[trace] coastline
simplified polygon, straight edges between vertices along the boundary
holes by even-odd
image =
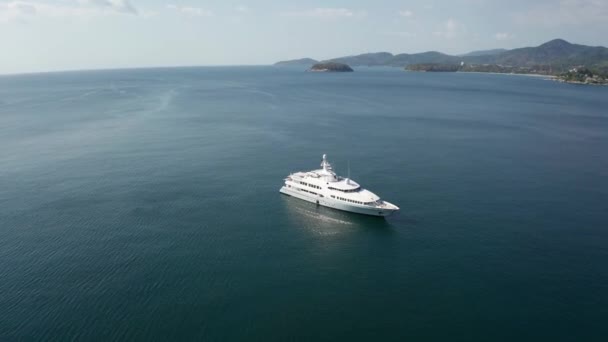
[[[406,69],[403,71],[410,72],[421,72],[451,73],[474,74],[485,74],[500,75],[519,76],[534,77],[538,77],[550,79],[559,78],[559,76],[555,75],[536,74],[532,73],[518,73],[496,72],[472,71],[438,71],[416,70],[410,70]]]
[[[577,81],[571,81],[565,80],[558,75],[529,74],[521,73],[508,73],[492,72],[470,71],[456,71],[453,73],[457,73],[468,74],[466,73],[481,74],[503,75],[514,76],[538,77],[543,79],[562,83],[582,85],[604,86],[608,86],[608,83],[592,83]],[[429,72],[425,70],[407,70],[406,68],[405,72]],[[449,70],[444,72],[450,72]]]
[[[485,72],[476,72],[456,71],[459,73],[469,73],[486,74],[505,75],[518,76],[535,77],[539,77],[544,79],[553,81],[561,83],[572,84],[583,85],[604,86],[608,86],[608,83],[591,83],[576,81],[570,81],[562,79],[560,76],[556,75],[529,74],[509,73]]]
[[[484,74],[505,75],[516,76],[537,77],[542,77],[550,79],[557,78],[558,78],[558,76],[552,75],[534,74],[516,73],[508,73],[492,72],[470,71],[456,71],[456,73],[465,73]]]
[[[608,83],[592,83],[577,81],[570,81],[562,79],[558,77],[555,77],[555,78],[551,80],[561,83],[573,84],[577,85],[581,85],[600,86],[608,86]]]

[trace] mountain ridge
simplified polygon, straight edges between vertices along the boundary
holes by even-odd
[[[500,48],[497,49],[479,50],[472,51],[464,54],[457,55],[460,57],[483,56],[488,55],[493,55],[501,53],[508,51],[508,49]]]
[[[320,61],[324,62],[334,62],[343,63],[353,66],[381,66],[404,67],[411,64],[429,63],[444,64],[492,64],[519,67],[545,66],[556,72],[562,72],[574,66],[583,66],[595,68],[608,69],[608,48],[601,46],[590,46],[571,43],[563,39],[554,39],[534,47],[523,47],[504,51],[499,49],[475,51],[459,56],[451,55],[436,51],[431,51],[410,54],[406,53],[394,54],[387,52],[366,53],[357,55],[339,57]],[[274,65],[302,65],[301,59],[278,62]]]
[[[313,65],[319,62],[320,61],[310,58],[301,58],[299,59],[289,60],[276,62],[274,65],[277,66],[298,65],[306,66]]]

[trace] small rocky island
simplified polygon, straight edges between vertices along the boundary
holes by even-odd
[[[347,64],[334,62],[320,62],[322,63],[317,63],[312,66],[309,71],[316,72],[353,72],[354,70],[349,66]]]

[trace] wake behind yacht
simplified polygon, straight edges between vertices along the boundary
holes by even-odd
[[[285,183],[280,190],[281,193],[324,206],[332,208],[356,213],[377,216],[387,216],[399,210],[399,207],[386,201],[381,200],[379,196],[370,191],[363,188],[357,183],[350,179],[337,176],[324,153],[320,169],[306,172],[298,172],[290,174],[285,180]]]

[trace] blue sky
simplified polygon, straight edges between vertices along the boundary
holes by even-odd
[[[80,69],[196,65],[270,64],[278,60],[305,57],[320,59],[367,52],[383,51],[412,53],[433,50],[456,54],[481,49],[534,46],[557,37],[573,42],[592,45],[608,45],[608,0],[519,0],[501,1],[485,0],[421,1],[363,0],[341,1],[285,1],[271,0],[249,1],[139,0],[0,0],[0,73],[12,73]]]

